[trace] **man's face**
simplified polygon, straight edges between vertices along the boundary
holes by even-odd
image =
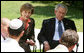
[[[1,31],[3,35],[3,37],[8,37],[8,25],[5,25],[5,26],[1,24]]]
[[[57,19],[60,20],[62,20],[66,14],[66,9],[61,7],[59,7],[57,11],[55,9],[55,14]]]

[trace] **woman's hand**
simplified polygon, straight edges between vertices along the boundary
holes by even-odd
[[[31,40],[27,40],[26,42],[31,45],[34,46],[35,44],[35,42],[34,41],[30,39]]]

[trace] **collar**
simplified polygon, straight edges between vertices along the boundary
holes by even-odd
[[[57,24],[59,21],[56,17],[55,19]],[[62,23],[63,23],[62,19],[61,22]]]
[[[17,41],[14,39],[9,37],[4,41],[7,42],[11,42],[13,44],[19,45],[18,41]]]
[[[60,51],[64,51],[69,52],[68,48],[64,45],[60,44],[54,49],[60,49]]]
[[[28,27],[30,22],[31,22],[30,18],[26,20],[28,21],[24,24],[26,24],[25,29],[26,30],[27,30],[27,26]],[[23,20],[25,19],[21,17],[18,19]]]
[[[30,17],[28,20],[27,18],[27,23],[31,22]],[[21,20],[24,20],[24,18],[22,17],[18,18]]]

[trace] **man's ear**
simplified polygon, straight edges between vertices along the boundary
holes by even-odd
[[[22,31],[19,36],[20,37],[22,37],[24,33],[24,31]]]
[[[9,34],[9,27],[7,27],[7,30]]]
[[[54,13],[56,14],[57,11],[55,9]]]
[[[17,40],[21,40],[19,39],[23,36],[24,32],[23,30],[17,38]]]

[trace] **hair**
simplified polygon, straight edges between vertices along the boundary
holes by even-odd
[[[69,47],[74,45],[78,43],[79,38],[77,32],[73,30],[69,29],[65,31],[62,36],[61,39],[60,43],[64,45],[69,48]]]
[[[8,26],[9,35],[15,36],[19,36],[20,34],[24,29],[24,23],[21,27],[16,30],[17,29],[12,29],[9,27]]]
[[[60,6],[61,7],[66,9],[66,14],[68,10],[68,9],[66,5],[59,3],[61,4],[57,4],[55,7],[56,12]]]
[[[21,12],[25,10],[26,11],[30,11],[32,15],[34,12],[34,8],[31,4],[27,3],[26,3],[22,5],[20,9],[20,13],[23,13]]]

